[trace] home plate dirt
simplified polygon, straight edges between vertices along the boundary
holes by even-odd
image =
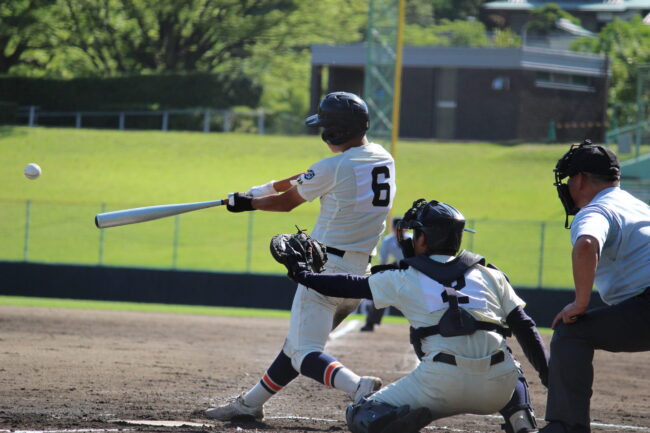
[[[230,401],[254,385],[281,349],[288,326],[288,319],[244,318],[0,306],[0,433],[23,432],[171,432],[194,433],[199,432],[326,433],[347,431],[344,412],[349,402],[343,393],[300,376],[270,400],[265,407],[266,417],[263,422],[217,422],[203,417],[203,410]],[[598,351],[595,357],[595,379],[592,403],[592,432],[649,432],[650,426],[650,353],[615,354]],[[352,327],[328,343],[327,350],[358,374],[380,376],[386,385],[396,380],[414,367],[413,351],[408,342],[408,325],[383,324],[371,333],[362,333]],[[435,421],[425,430],[436,432],[502,432],[500,416],[461,415]],[[516,340],[511,338],[510,343],[527,376],[538,421],[544,426],[546,392],[534,370],[526,361]]]

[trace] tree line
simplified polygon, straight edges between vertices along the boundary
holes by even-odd
[[[302,115],[307,109],[310,70],[309,46],[318,43],[337,44],[363,42],[367,29],[368,1],[346,0],[320,0],[316,2],[296,0],[6,0],[0,3],[0,73],[28,77],[69,78],[76,77],[103,77],[194,72],[226,74],[249,77],[263,89],[262,105],[273,110]],[[478,19],[481,5],[487,0],[407,0],[404,42],[410,45],[497,46],[517,46],[521,44],[519,36],[496,21],[488,24],[491,31]],[[612,88],[609,100],[617,105],[634,101],[635,65],[650,61],[650,27],[643,24],[640,17],[627,22],[616,20],[604,27],[597,37],[578,41],[573,48],[580,51],[607,54],[612,60]],[[580,24],[578,20],[552,4],[532,13],[530,30],[544,33],[560,15]]]

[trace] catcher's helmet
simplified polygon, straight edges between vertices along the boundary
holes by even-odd
[[[432,254],[436,253],[454,255],[459,251],[462,239],[463,230],[473,232],[473,230],[465,229],[465,216],[451,205],[433,200],[428,202],[424,199],[418,199],[405,214],[399,225],[398,234],[399,241],[405,257],[413,256],[413,247],[411,239],[405,238],[400,231],[404,229],[412,229],[416,232],[414,238],[418,236],[418,232],[425,233],[428,253]]]
[[[620,179],[620,165],[617,156],[610,150],[602,146],[593,145],[590,139],[585,139],[582,143],[572,145],[570,149],[559,159],[554,169],[555,179],[554,185],[557,189],[559,198],[566,212],[565,227],[569,229],[568,218],[571,215],[576,215],[579,209],[575,204],[570,194],[569,189],[567,184],[563,184],[562,180],[567,177],[571,177],[579,173],[588,173],[600,176],[607,180],[614,181]]]
[[[327,95],[321,100],[317,114],[312,115],[306,118],[305,125],[313,127],[323,127],[322,139],[327,143],[334,145],[340,145],[354,138],[362,136],[369,129],[369,115],[367,105],[361,98],[354,94],[346,92],[334,92]]]

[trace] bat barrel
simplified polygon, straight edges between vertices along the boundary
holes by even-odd
[[[202,202],[164,205],[135,208],[97,214],[95,217],[95,225],[99,228],[106,228],[137,223],[158,219],[197,210],[224,204],[226,200],[217,200]]]

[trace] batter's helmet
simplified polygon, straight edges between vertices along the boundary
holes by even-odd
[[[362,136],[369,129],[369,115],[367,105],[361,98],[354,94],[346,92],[334,92],[327,95],[321,100],[317,114],[312,115],[306,118],[305,125],[313,127],[323,127],[322,139],[326,142],[333,145],[340,145],[347,142],[352,139]]]
[[[559,159],[554,170],[555,180],[554,185],[557,189],[559,198],[566,212],[565,227],[569,229],[568,216],[577,214],[579,209],[575,204],[570,194],[569,189],[567,184],[563,184],[562,180],[567,177],[571,177],[579,173],[588,173],[600,176],[605,180],[615,181],[620,179],[620,165],[617,157],[614,152],[602,146],[593,145],[590,139],[585,139],[582,143],[572,145],[570,149]]]
[[[401,229],[412,229],[416,232],[414,238],[418,237],[418,232],[424,233],[426,238],[428,253],[432,254],[436,253],[454,255],[459,251],[462,239],[463,230],[473,232],[473,230],[465,229],[465,218],[462,213],[450,205],[433,200],[428,202],[424,199],[418,199],[405,214],[399,225],[398,237],[405,257],[414,256],[412,240],[402,237]]]

